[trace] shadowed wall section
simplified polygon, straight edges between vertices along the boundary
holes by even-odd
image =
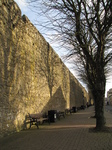
[[[82,97],[82,91],[84,92],[86,100],[89,98],[85,90],[67,68],[63,63],[59,57],[48,43],[34,26],[28,19],[25,15],[21,16],[21,12],[19,8],[16,3],[12,0],[1,0],[0,3],[0,134],[1,137],[6,134],[11,133],[15,131],[20,131],[23,127],[25,116],[28,113],[46,112],[50,109],[64,110],[73,106],[81,106],[83,102]]]

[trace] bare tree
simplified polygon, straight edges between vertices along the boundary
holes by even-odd
[[[112,46],[111,42],[112,34],[112,0],[41,0],[41,9],[42,15],[45,14],[49,20],[43,26],[47,27],[50,29],[52,29],[58,33],[58,38],[63,46],[67,48],[68,52],[67,57],[72,59],[79,69],[79,73],[82,78],[86,83],[93,96],[95,105],[96,124],[96,128],[100,130],[104,127],[106,122],[104,116],[104,108],[105,88],[107,76],[109,72],[110,65],[112,61]],[[38,8],[37,13],[39,10],[39,0],[28,0],[33,7]]]

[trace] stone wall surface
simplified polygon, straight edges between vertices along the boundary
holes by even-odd
[[[52,48],[49,44],[29,20],[25,15],[21,16],[21,11],[16,3],[12,0],[0,0],[0,134],[1,137],[8,134],[12,133],[16,131],[19,131],[24,128],[25,115],[29,113],[47,112],[47,111],[52,109],[59,110],[63,110],[63,111],[67,108],[74,106],[80,107],[83,103],[86,103],[88,96],[85,90],[77,80],[70,72],[59,57]],[[83,96],[82,91],[84,94],[85,100],[83,100]]]

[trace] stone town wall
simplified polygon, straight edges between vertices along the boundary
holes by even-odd
[[[28,19],[25,15],[21,16],[21,11],[16,3],[12,0],[0,0],[0,134],[1,137],[8,134],[12,133],[15,131],[19,131],[24,128],[25,115],[29,113],[46,112],[51,109],[64,110],[73,106],[77,106],[78,107],[82,105],[82,101],[83,97],[82,92],[83,90],[86,98],[87,98],[87,94],[85,90],[67,68],[63,63],[59,57],[54,51],[51,46],[47,43],[43,37],[30,21]]]
[[[109,105],[112,105],[112,88],[108,90],[110,91],[107,92],[107,101]]]

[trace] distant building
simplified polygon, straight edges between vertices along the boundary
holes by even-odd
[[[108,90],[110,91],[107,92],[107,102],[110,104],[108,105],[112,105],[112,88]]]

